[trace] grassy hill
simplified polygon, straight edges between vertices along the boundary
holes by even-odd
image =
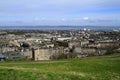
[[[62,60],[54,61],[35,61],[37,62],[31,61],[33,62],[27,61],[21,61],[13,62],[15,61],[9,62],[0,62],[0,80],[120,80],[120,54],[113,54],[111,55],[95,57],[92,57],[77,59]]]

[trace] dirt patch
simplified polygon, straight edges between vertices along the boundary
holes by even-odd
[[[85,75],[87,74],[83,73],[71,71],[72,72],[68,72],[67,74],[80,76],[83,77],[87,76]]]

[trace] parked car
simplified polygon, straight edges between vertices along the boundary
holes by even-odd
[[[5,61],[6,57],[2,54],[0,54],[0,61]]]

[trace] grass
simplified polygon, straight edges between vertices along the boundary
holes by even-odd
[[[91,57],[78,59],[58,60],[60,61],[30,61],[15,61],[9,62],[11,61],[5,62],[0,62],[0,80],[120,80],[120,54],[111,54],[111,55],[95,57]]]

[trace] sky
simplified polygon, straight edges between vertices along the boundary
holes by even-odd
[[[108,26],[120,26],[120,0],[0,0],[0,25],[96,25],[101,26],[99,25]]]

